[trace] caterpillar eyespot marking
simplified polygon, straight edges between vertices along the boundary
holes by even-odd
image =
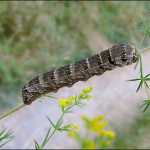
[[[61,88],[65,86],[69,87],[73,86],[73,84],[79,81],[86,81],[91,77],[95,75],[101,75],[106,71],[115,69],[117,67],[123,67],[131,64],[136,62],[138,59],[138,53],[135,47],[129,44],[118,44],[113,46],[107,50],[103,51],[100,53],[85,59],[70,64],[51,71],[45,73],[34,78],[26,84],[24,86],[22,89],[22,95],[24,104],[30,105],[28,104],[30,104],[38,98],[39,98],[41,94],[45,94],[51,92],[57,92],[59,88]]]

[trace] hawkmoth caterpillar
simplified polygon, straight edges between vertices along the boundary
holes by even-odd
[[[129,65],[136,62],[138,58],[138,53],[135,47],[129,44],[119,44],[113,46],[107,50],[103,51],[102,52],[88,58],[70,64],[65,66],[60,67],[59,69],[55,69],[51,71],[45,73],[34,78],[26,84],[24,86],[22,89],[22,95],[24,104],[30,105],[28,104],[30,104],[35,100],[40,97],[41,94],[44,94],[50,92],[57,92],[59,88],[61,88],[65,86],[69,87],[73,86],[73,84],[79,81],[85,81],[89,79],[91,77],[95,75],[102,75],[105,71],[110,70],[108,71],[112,70],[118,66],[119,67],[123,67],[127,65]]]

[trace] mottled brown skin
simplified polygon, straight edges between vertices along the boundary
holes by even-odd
[[[48,72],[38,76],[33,79],[22,88],[23,103],[28,105],[41,96],[41,94],[45,94],[51,92],[57,92],[59,88],[61,88],[65,86],[69,87],[73,86],[73,84],[79,81],[85,81],[89,79],[91,77],[95,75],[102,75],[105,71],[110,70],[112,70],[118,66],[118,67],[122,67],[136,62],[138,58],[138,54],[136,49],[132,45],[128,44],[117,44],[119,45],[115,45],[109,49],[102,52],[96,55],[90,57],[59,68]]]

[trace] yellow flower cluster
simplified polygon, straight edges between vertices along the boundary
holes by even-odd
[[[84,146],[85,145],[87,146],[82,148],[84,149],[95,149],[95,143],[92,141],[85,140],[84,142]]]
[[[57,99],[60,101],[59,107],[63,106],[64,107],[68,106],[66,105],[73,102],[76,97],[74,96],[73,96],[68,99],[59,99],[61,98]]]
[[[87,98],[88,100],[94,96],[92,95],[87,95],[87,93],[89,93],[93,88],[94,90],[94,86],[90,86],[92,87],[85,89],[84,87],[82,94],[81,92],[80,98]]]
[[[72,103],[76,98],[76,96],[73,96],[68,99],[62,99],[58,98],[59,102],[60,100],[59,107],[66,107],[68,103],[69,104]],[[95,86],[90,86],[92,87],[85,89],[84,87],[83,91],[79,97],[80,97],[80,99],[85,98],[89,99],[88,100],[94,96],[92,95],[87,95],[87,93],[89,93],[94,87]],[[86,106],[88,104],[84,103],[82,104]]]
[[[107,135],[107,137],[109,140],[113,138],[114,136],[115,138],[115,133],[111,131],[109,131],[101,130],[100,133],[102,136],[105,135]]]
[[[105,116],[101,115],[100,116],[93,118],[95,119],[90,119],[85,116],[82,116],[82,118],[86,123],[87,126],[86,127],[88,131],[87,130],[87,135],[83,138],[78,134],[74,136],[75,139],[80,142],[83,149],[101,149],[109,146],[111,142],[111,139],[115,137],[115,133],[111,131],[107,131],[101,128],[103,128],[109,124],[105,121],[102,122],[102,121],[104,117]],[[95,132],[96,133],[94,138],[92,139],[99,139],[97,140],[88,140],[89,138],[88,136],[90,132],[89,130],[91,130]],[[76,131],[78,127],[76,124],[73,124],[76,129],[72,130],[71,129],[68,133],[69,136],[73,136],[73,133],[77,133]],[[92,138],[90,136],[90,138],[90,139]]]
[[[73,131],[76,135],[78,132],[78,125],[76,124],[72,124],[71,128],[72,127],[73,128],[69,130],[68,135],[69,136],[73,136]]]
[[[103,118],[102,114],[101,116],[96,117],[92,120],[89,119],[84,116],[81,117],[88,123],[88,130],[92,130],[99,134],[100,130],[104,127],[108,125],[107,124],[109,123],[105,122],[100,123],[100,122]]]

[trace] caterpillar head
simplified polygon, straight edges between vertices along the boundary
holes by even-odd
[[[115,65],[115,66],[122,67],[128,65],[129,65],[136,62],[138,58],[138,53],[135,47],[129,44],[117,44],[119,45],[114,45],[113,47],[109,49],[109,61]]]

